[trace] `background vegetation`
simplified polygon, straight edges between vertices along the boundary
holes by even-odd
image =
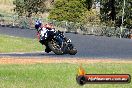
[[[94,14],[95,12],[91,10],[92,4],[93,3],[92,0],[57,0],[54,4],[54,6],[52,10],[50,12],[49,17],[50,19],[54,19],[59,21],[63,21],[63,20],[71,22],[75,22],[75,23],[77,22],[84,23],[88,23],[92,20],[90,18],[95,18],[96,16],[96,14]],[[95,19],[93,20],[94,22],[95,20]],[[89,15],[91,16],[88,16]]]
[[[85,6],[84,7],[84,2],[81,0],[58,0],[60,1],[56,1],[54,5],[54,7],[50,12],[49,18],[52,19],[54,19],[60,21],[64,21],[62,20],[73,22],[79,22],[83,21],[79,18],[81,18],[82,15],[83,17],[83,13],[87,10]]]
[[[122,19],[121,21],[122,16],[123,0],[6,0],[0,0],[0,4],[1,8],[0,7],[0,12],[6,12],[14,13],[13,11],[13,7],[15,10],[15,14],[16,13],[21,16],[22,15],[29,17],[34,16],[33,14],[37,14],[35,13],[41,14],[45,14],[46,12],[46,16],[43,17],[47,17],[47,14],[50,14],[49,15],[48,19],[49,18],[53,20],[64,21],[68,21],[84,23],[89,24],[92,22],[96,22],[94,23],[97,24],[101,22],[101,24],[104,23],[108,26],[113,26],[120,27],[121,25],[125,27],[130,28],[132,28],[132,1],[130,0],[124,0],[126,1],[125,6],[124,22],[123,25],[122,24]],[[94,10],[93,5],[95,5],[94,1],[100,2],[101,6],[100,7],[100,14],[97,14],[96,10]],[[49,2],[49,4],[46,3]],[[14,1],[14,5],[13,2],[13,1]],[[47,12],[48,10],[48,13]]]
[[[0,0],[0,14],[3,13],[8,14],[6,13],[10,14],[9,13],[13,14],[14,12],[13,8],[14,10],[13,0]]]
[[[18,14],[20,16],[26,15],[24,16],[29,17],[31,17],[33,13],[37,14],[39,12],[44,13],[46,11],[46,7],[45,2],[47,0],[16,0],[12,3],[16,6],[14,9]]]
[[[101,6],[102,4],[101,9],[101,13],[100,11],[101,17],[101,21],[106,23],[108,25],[116,26],[118,27],[123,26],[128,28],[132,28],[132,0],[125,0],[125,8],[124,5],[124,0],[101,0]],[[123,9],[122,11],[123,7],[125,12],[124,17],[124,21],[122,26],[122,19],[123,13],[122,15]]]

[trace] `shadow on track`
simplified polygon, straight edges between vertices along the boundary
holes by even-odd
[[[41,58],[48,57],[52,57],[50,58],[55,57],[61,57],[64,58],[62,57],[72,58],[79,57],[75,55],[63,54],[65,55],[57,55],[51,52],[52,53],[38,52],[34,52],[32,53],[2,53],[1,52],[0,57],[32,57],[30,58],[35,57]]]

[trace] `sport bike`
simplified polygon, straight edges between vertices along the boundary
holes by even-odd
[[[48,47],[49,51],[53,51],[55,54],[59,55],[66,54],[75,55],[77,52],[77,50],[72,43],[70,39],[68,39],[64,36],[64,32],[58,31],[54,32],[56,33],[49,33],[47,39],[43,41],[41,41],[42,43]]]

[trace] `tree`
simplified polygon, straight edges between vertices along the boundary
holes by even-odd
[[[95,25],[99,23],[100,23],[100,19],[99,16],[98,16],[96,11],[94,10],[89,10],[87,11],[83,14],[82,19],[83,24],[90,24]]]
[[[124,18],[124,26],[126,26],[128,28],[132,28],[132,1],[130,0],[125,0],[127,1],[126,4]]]
[[[89,10],[90,10],[93,4],[93,0],[85,0],[84,3],[85,3],[85,7]]]
[[[84,12],[87,10],[85,6],[84,8],[83,0],[59,0],[55,2],[54,7],[51,11],[49,15],[49,18],[52,19],[60,21],[64,21],[62,20],[73,22],[80,22],[81,20],[80,19]]]
[[[132,12],[132,1],[130,0],[125,0],[126,1],[124,9],[125,13],[126,14],[122,14],[124,3],[123,1],[125,1],[123,0],[101,0],[101,13],[100,11],[101,17],[101,21],[106,23],[107,25],[112,21],[114,21],[114,26],[119,26],[117,27],[123,26],[128,28],[132,28],[131,24],[132,26],[132,14],[131,16]],[[124,16],[123,21],[122,23],[122,16]]]
[[[124,0],[117,0],[115,4],[116,8],[116,26],[120,27],[121,26],[127,27],[128,28],[132,28],[131,24],[132,26],[132,14],[131,16],[132,12],[132,1],[130,0],[125,0],[125,8],[124,5]],[[122,14],[123,10],[124,7],[124,14]],[[123,23],[122,20],[122,16],[124,16],[123,19]]]
[[[107,21],[111,21],[109,20],[115,21],[116,19],[115,5],[115,0],[101,0],[101,6],[102,4],[101,10],[100,14],[101,12],[101,20],[106,22]]]
[[[50,12],[49,18],[52,19],[54,19],[60,21],[66,20],[64,21],[78,22],[82,22],[82,20],[83,22],[82,17],[86,17],[82,15],[87,15],[83,13],[87,12],[85,11],[89,12],[91,11],[86,11],[91,9],[93,0],[58,0],[54,3],[54,7]]]
[[[37,13],[41,12],[39,13],[44,13],[47,9],[46,8],[45,1],[47,0],[16,0],[12,3],[15,5],[14,11],[20,16],[23,16],[24,15],[28,17],[31,17],[33,13],[37,14]]]

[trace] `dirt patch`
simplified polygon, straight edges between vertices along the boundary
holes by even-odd
[[[1,58],[0,59],[0,64],[29,64],[44,63],[66,63],[79,64],[83,63],[87,64],[92,63],[132,63],[132,61],[119,60],[107,59],[99,59],[85,58],[86,59],[80,58],[52,58],[48,57],[42,58],[19,58],[7,57],[3,57]]]

